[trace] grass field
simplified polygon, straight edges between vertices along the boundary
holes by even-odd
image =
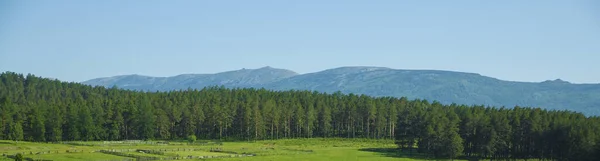
[[[3,155],[0,160],[13,160],[4,155],[14,155],[20,152],[25,158],[64,161],[77,160],[134,160],[141,157],[150,157],[170,160],[197,160],[201,159],[220,160],[229,160],[266,161],[271,160],[316,161],[323,160],[332,161],[336,160],[345,161],[372,160],[399,160],[403,161],[426,160],[418,155],[409,156],[395,151],[395,146],[391,140],[345,139],[324,139],[314,138],[312,139],[292,139],[246,142],[226,142],[220,143],[208,142],[204,144],[189,145],[184,142],[148,142],[140,141],[106,142],[99,141],[91,142],[40,143],[5,141],[0,141],[0,151]]]

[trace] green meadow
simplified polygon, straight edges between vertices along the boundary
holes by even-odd
[[[192,144],[182,141],[163,142],[159,141],[138,141],[106,142],[100,141],[80,142],[44,143],[5,141],[0,141],[0,160],[15,160],[10,157],[20,152],[25,159],[66,161],[75,160],[116,161],[137,160],[233,160],[261,161],[276,160],[292,160],[297,161],[301,160],[312,161],[325,160],[329,161],[336,160],[344,161],[373,160],[399,160],[403,161],[422,160],[430,160],[426,157],[416,154],[400,153],[392,140],[385,140],[328,138],[328,139],[313,138],[311,139],[290,139],[244,142],[224,142],[198,141]]]

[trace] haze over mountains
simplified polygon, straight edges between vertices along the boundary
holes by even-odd
[[[199,89],[209,86],[244,87],[263,88],[275,90],[312,90],[330,93],[336,92],[362,94],[373,96],[383,96],[406,97],[410,99],[420,99],[435,100],[447,104],[454,103],[471,105],[475,104],[482,105],[514,107],[515,105],[550,109],[579,111],[587,115],[600,115],[600,84],[575,84],[560,80],[546,81],[537,83],[506,81],[471,73],[431,70],[402,70],[379,67],[342,67],[314,73],[300,74],[289,70],[264,67],[257,69],[245,69],[212,74],[184,74],[171,77],[154,77],[138,75],[127,75],[93,79],[81,83],[89,85],[111,87],[116,86],[124,89],[150,91],[164,91],[186,89],[190,88]]]

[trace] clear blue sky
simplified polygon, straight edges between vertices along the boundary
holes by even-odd
[[[105,0],[97,1],[75,0],[66,1],[58,0],[33,1],[1,0],[0,5],[0,71],[27,73],[69,81],[82,81],[93,78],[127,74],[138,74],[154,76],[170,76],[186,73],[209,73],[266,66],[289,69],[301,73],[308,73],[341,66],[379,66],[400,69],[433,69],[472,72],[505,80],[538,82],[557,78],[578,83],[600,83],[600,0],[465,0],[413,1],[391,0],[386,1],[318,0],[286,1],[275,0],[233,1],[228,0],[208,1],[140,1]]]

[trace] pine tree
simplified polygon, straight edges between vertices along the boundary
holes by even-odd
[[[305,132],[305,136],[311,138],[309,137],[313,137],[314,130],[315,128],[316,116],[316,112],[312,103],[307,103],[306,108],[306,112],[305,117],[306,115]]]
[[[305,123],[305,115],[306,115],[305,111],[300,103],[296,102],[293,105],[294,113],[294,118],[293,116],[294,123],[293,128],[294,126],[294,134],[296,134],[295,138],[296,137],[302,137],[303,131],[303,126]]]
[[[76,140],[80,140],[79,123],[80,123],[78,115],[78,111],[74,105],[70,105],[68,108],[67,121],[66,120],[63,124],[63,140],[69,140],[71,141]]]
[[[365,120],[366,128],[366,137],[368,138],[372,138],[372,133],[374,128],[376,118],[378,114],[377,113],[377,108],[376,104],[369,99],[366,100],[368,101],[364,101],[365,103],[366,108],[367,108]],[[366,99],[363,95],[362,97],[361,95],[362,99]]]
[[[204,121],[206,117],[204,114],[204,112],[201,108],[200,105],[196,104],[193,107],[193,108],[192,112],[195,117],[195,121],[194,119],[195,125],[195,135],[197,136],[201,136],[202,134],[202,132]],[[165,119],[169,119],[167,118],[165,117]]]
[[[140,139],[149,140],[154,138],[154,132],[155,118],[154,113],[149,101],[150,101],[148,97],[143,97],[138,104],[139,106],[137,110],[137,116],[139,116],[135,119],[139,121],[136,122],[137,131],[138,129],[137,135],[138,135]]]
[[[2,97],[0,97],[0,111],[3,111],[1,112],[0,113],[0,140],[3,140],[8,139],[8,131],[10,128],[10,123],[12,122],[11,113],[12,109],[10,109],[9,104],[9,99]],[[1,87],[0,90],[4,90],[3,84],[1,80],[0,83]],[[2,96],[6,94],[2,94],[1,96]]]
[[[264,136],[264,129],[265,131],[264,123],[264,119],[262,115],[262,112],[259,107],[258,100],[259,99],[254,99],[254,101],[252,104],[252,119],[253,125],[250,126],[252,126],[254,130],[254,134],[253,138],[256,139],[262,139]]]
[[[125,122],[123,117],[122,114],[118,108],[115,108],[113,112],[115,113],[111,116],[113,116],[108,127],[108,136],[110,140],[119,140],[126,137],[123,134],[122,136],[122,132],[125,132],[124,123]]]
[[[22,124],[21,122],[14,122],[10,125],[9,132],[10,130],[9,137],[10,139],[14,141],[20,141],[24,139]]]
[[[332,127],[331,123],[332,121],[332,113],[330,107],[321,101],[319,101],[318,103],[317,101],[317,106],[319,109],[318,116],[319,132],[320,136],[324,137],[328,137],[332,136],[331,131],[333,130]]]
[[[170,124],[169,119],[165,111],[161,109],[157,109],[156,111],[155,109],[156,121],[156,130],[155,134],[156,134],[155,138],[162,139],[166,140],[171,138],[171,134],[169,130],[170,128]]]
[[[463,150],[463,141],[459,134],[458,135],[459,130],[458,126],[460,121],[460,118],[452,111],[447,111],[446,114],[447,114],[448,122],[446,122],[446,126],[443,131],[439,132],[444,134],[441,135],[444,135],[442,139],[444,144],[442,149],[440,150],[445,152],[444,156],[453,159],[462,154]]]
[[[377,139],[384,137],[386,134],[386,127],[388,114],[386,109],[387,103],[386,105],[383,101],[379,101],[381,102],[377,103],[377,114],[375,120],[374,128],[376,133],[375,134],[375,138],[379,138]]]
[[[31,116],[33,116],[31,121],[32,125],[32,130],[31,128],[32,133],[33,141],[37,141],[41,142],[46,141],[45,132],[46,134],[45,120],[44,116],[40,111],[36,109],[32,109],[33,112],[32,112]]]
[[[45,136],[46,140],[51,141],[61,141],[62,139],[62,130],[61,126],[62,126],[63,119],[61,116],[63,115],[61,111],[58,106],[52,106],[46,113],[45,119],[46,130],[46,134]]]
[[[280,111],[276,106],[276,104],[274,100],[270,99],[265,102],[264,104],[264,112],[266,113],[265,118],[267,126],[269,133],[269,138],[272,139],[277,139],[278,137],[279,128],[280,116]]]
[[[80,126],[78,126],[80,133],[81,131],[81,135],[80,137],[84,140],[88,141],[93,140],[95,140],[97,136],[95,126],[93,120],[93,119],[89,110],[88,107],[84,106],[81,106],[79,114]]]

